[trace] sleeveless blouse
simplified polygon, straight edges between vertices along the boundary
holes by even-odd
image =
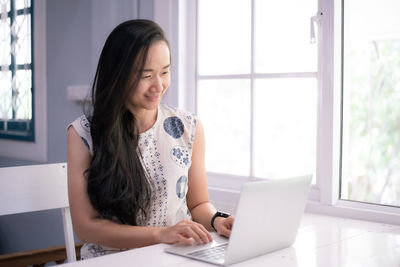
[[[191,165],[191,160],[194,136],[195,135],[197,118],[193,114],[161,104],[158,109],[157,118],[155,124],[147,131],[139,135],[138,149],[138,153],[147,176],[151,181],[153,185],[153,195],[148,220],[139,222],[140,225],[163,227],[171,226],[184,219],[192,219],[186,203],[186,194],[188,190],[188,172]],[[92,155],[93,155],[92,139],[90,133],[90,123],[83,114],[68,126],[73,126]],[[123,250],[121,249],[111,248],[90,243],[87,243],[82,247],[81,254],[82,259],[104,255]]]

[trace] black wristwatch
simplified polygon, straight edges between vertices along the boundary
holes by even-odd
[[[217,217],[221,217],[226,218],[230,216],[232,216],[228,213],[217,211],[214,215],[211,220],[211,225],[213,229],[217,232],[217,231],[214,226],[214,222],[216,218]]]

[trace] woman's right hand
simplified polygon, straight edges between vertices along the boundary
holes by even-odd
[[[158,236],[160,243],[175,244],[185,244],[189,245],[198,244],[205,244],[211,242],[212,238],[210,234],[203,225],[190,220],[183,220],[178,223],[172,226],[159,229]]]

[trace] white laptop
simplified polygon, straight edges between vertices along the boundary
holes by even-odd
[[[228,265],[242,261],[290,246],[294,243],[299,225],[303,214],[312,176],[305,176],[282,179],[276,179],[257,182],[251,182],[244,184],[242,188],[230,239],[222,238],[218,237],[208,244],[202,245],[171,245],[164,250],[167,252],[219,265]]]

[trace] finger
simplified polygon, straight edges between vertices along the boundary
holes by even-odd
[[[212,236],[202,224],[189,220],[185,220],[180,222],[183,223],[181,224],[188,226],[190,226],[193,231],[195,231],[200,239],[201,239],[203,243],[207,243],[212,241]]]
[[[231,216],[227,218],[224,222],[227,226],[228,229],[232,229],[233,223],[234,222],[234,218],[235,217]]]
[[[211,235],[202,224],[196,223],[195,227],[193,229],[198,235],[203,243],[208,243],[212,241],[212,239]]]
[[[192,238],[183,236],[184,235],[179,235],[179,237],[176,243],[179,244],[189,245],[193,245],[195,242],[196,241]]]
[[[196,241],[195,242],[200,244],[203,243],[207,243],[212,241],[212,236],[202,224],[189,220],[181,220],[176,226],[175,224],[175,229],[181,234],[183,235],[183,238],[187,238],[185,239],[191,238],[194,239],[190,242]],[[188,241],[182,239],[178,242],[183,242],[188,243]]]
[[[202,231],[202,233],[204,233],[206,239],[205,240],[205,241],[210,242],[212,241],[212,237],[210,233],[202,224],[198,223],[197,224],[200,228]]]
[[[230,237],[231,231],[232,230],[228,228],[224,225],[221,225],[223,226],[219,229],[218,234],[222,236],[229,237]]]
[[[182,234],[187,238],[192,238],[195,242],[199,244],[202,243],[202,240],[199,234],[198,226],[194,224],[190,223],[192,224],[186,225],[183,229]]]
[[[162,243],[173,244],[179,243],[180,244],[186,244],[190,245],[194,243],[195,242],[191,236],[189,231],[188,231],[184,229],[188,226],[183,223],[179,223],[179,224],[169,227],[163,228],[161,231],[161,241]]]
[[[232,216],[225,219],[222,224],[223,227],[220,227],[223,229],[220,229],[219,234],[226,237],[230,237],[231,232],[234,220],[234,217]]]

